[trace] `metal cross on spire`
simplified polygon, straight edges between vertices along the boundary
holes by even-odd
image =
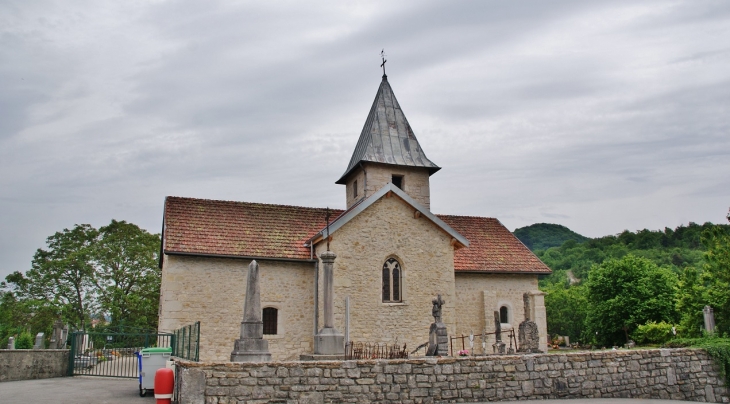
[[[384,49],[382,49],[381,52],[381,56],[382,62],[381,66],[383,69],[383,76],[386,76],[385,68],[385,64],[387,61],[385,58]]]
[[[330,211],[328,207],[326,209],[326,213],[325,217],[326,221],[326,233],[327,247],[327,251],[331,250],[330,249],[330,243],[329,245],[330,239],[329,225],[330,219]]]

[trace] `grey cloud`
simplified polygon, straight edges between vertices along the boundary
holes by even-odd
[[[437,213],[496,216],[511,228],[551,219],[592,237],[624,230],[678,225],[684,220],[722,220],[730,197],[725,173],[729,172],[728,51],[718,44],[728,35],[729,7],[726,2],[680,2],[662,5],[652,2],[407,2],[375,4],[335,3],[245,3],[174,1],[154,3],[85,4],[5,2],[0,17],[0,109],[0,207],[3,211],[0,240],[0,276],[29,266],[33,251],[52,233],[75,223],[107,224],[111,218],[129,220],[158,233],[165,194],[311,206],[343,206],[343,189],[333,184],[347,164],[380,80],[378,51],[385,47],[389,79],[427,155],[444,169],[432,177],[432,206]]]

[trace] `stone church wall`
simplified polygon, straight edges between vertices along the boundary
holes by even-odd
[[[178,365],[180,404],[249,403],[318,403],[339,402],[362,403],[443,403],[585,398],[669,399],[708,402],[728,402],[728,391],[718,367],[704,350],[696,349],[657,350],[601,351],[560,354],[542,354],[456,358],[423,358],[402,360],[301,362],[256,364],[230,363],[222,364],[179,361]]]
[[[203,258],[180,256],[166,256],[162,274],[159,332],[168,332],[197,321],[201,321],[200,358],[205,361],[229,361],[234,341],[239,336],[245,297],[248,260],[219,258]],[[312,352],[313,330],[314,263],[303,263],[262,260],[260,264],[261,298],[262,308],[273,307],[278,309],[278,335],[266,335],[273,360],[291,360],[299,358],[299,353]]]
[[[427,169],[421,168],[415,168],[404,166],[394,166],[381,164],[363,163],[367,176],[365,180],[362,170],[357,170],[347,179],[346,188],[346,205],[348,208],[357,201],[363,197],[363,191],[365,191],[367,196],[372,195],[387,184],[392,182],[392,175],[399,175],[403,176],[404,191],[415,200],[430,210],[430,194],[429,175]],[[355,198],[352,190],[354,181],[357,181],[358,187],[358,197]],[[364,188],[366,182],[367,184],[366,190]]]
[[[357,342],[392,343],[406,344],[410,350],[427,341],[429,326],[433,322],[431,301],[439,293],[446,302],[444,309],[444,321],[452,333],[454,328],[454,294],[453,249],[450,236],[423,216],[416,218],[412,207],[396,196],[383,197],[358,215],[332,235],[330,249],[338,255],[334,265],[334,278],[335,326],[340,332],[345,333],[345,297],[350,297],[350,339]],[[397,258],[403,269],[402,303],[383,303],[382,298],[382,270],[384,262],[391,257]],[[317,244],[317,252],[321,253],[326,247],[325,241]],[[320,303],[324,299],[320,293]],[[324,316],[320,310],[320,320]]]
[[[490,274],[457,272],[455,275],[456,305],[455,309],[456,325],[455,335],[468,335],[472,332],[476,335],[486,329],[486,332],[495,332],[494,311],[498,311],[504,305],[508,306],[509,316],[509,327],[502,326],[503,331],[514,327],[516,337],[518,325],[525,319],[524,314],[523,293],[539,293],[537,276],[510,274]],[[531,299],[531,319],[537,323],[540,336],[540,348],[547,353],[547,331],[543,299],[540,295]],[[491,346],[495,341],[494,335],[489,335],[487,341],[488,352],[493,351]],[[475,349],[481,354],[481,340],[475,337]],[[509,346],[506,332],[501,339]]]

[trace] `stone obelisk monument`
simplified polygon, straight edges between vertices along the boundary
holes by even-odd
[[[336,257],[336,254],[329,250],[324,252],[320,256],[324,269],[324,327],[319,332],[316,337],[317,341],[315,354],[322,355],[344,355],[344,335],[334,328],[334,287],[333,264]]]
[[[231,354],[231,362],[267,362],[271,360],[271,355],[268,349],[268,341],[263,339],[263,329],[262,312],[260,300],[259,267],[258,263],[254,260],[249,264],[243,319],[241,326],[240,338],[235,341],[234,349]]]

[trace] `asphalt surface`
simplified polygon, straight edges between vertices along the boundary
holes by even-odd
[[[73,377],[18,381],[4,382],[0,383],[0,404],[30,404],[41,403],[64,404],[154,404],[156,401],[151,393],[146,397],[140,397],[138,380],[117,378],[77,376]],[[540,404],[664,404],[697,403],[686,401],[681,401],[650,399],[571,399],[567,400],[540,400]],[[526,403],[522,401],[510,403]]]
[[[0,382],[0,404],[33,404],[37,403],[62,404],[127,404],[131,403],[152,404],[156,402],[152,393],[145,397],[140,397],[138,379],[100,377],[75,376],[77,377],[68,377],[18,381]]]

